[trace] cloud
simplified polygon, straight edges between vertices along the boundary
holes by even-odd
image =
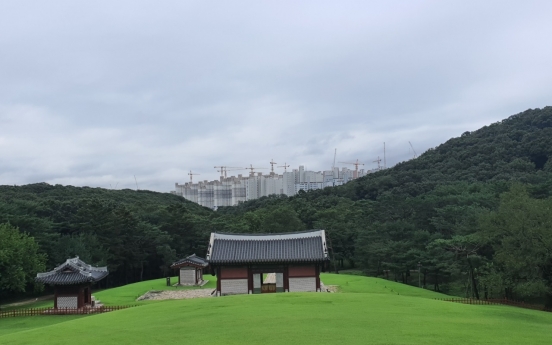
[[[0,184],[20,184],[40,182],[135,189],[135,175],[141,188],[162,191],[172,191],[175,182],[185,182],[191,169],[203,179],[218,178],[214,165],[270,167],[269,160],[322,171],[331,167],[335,147],[340,161],[362,161],[372,169],[386,142],[388,166],[412,157],[409,140],[420,153],[468,130],[473,130],[526,109],[547,106],[552,82],[552,47],[547,36],[552,27],[548,18],[552,5],[546,2],[399,2],[276,2],[207,3],[194,1],[55,2],[23,1],[0,4],[0,175]]]

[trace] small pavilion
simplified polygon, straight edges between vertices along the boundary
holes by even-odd
[[[108,275],[107,267],[95,267],[85,263],[78,257],[67,259],[66,262],[58,266],[51,271],[37,274],[36,281],[45,284],[53,286],[55,290],[54,303],[54,309],[66,308],[75,309],[93,306],[91,291],[91,285],[96,282],[104,278]]]
[[[320,272],[326,270],[329,260],[324,229],[310,231],[280,234],[234,234],[212,233],[208,249],[207,260],[211,269],[211,273],[217,276],[217,285],[216,292],[217,296],[232,294],[248,294],[278,292],[321,291]]]
[[[203,270],[208,267],[208,263],[205,259],[200,257],[194,254],[182,259],[177,261],[172,264],[171,268],[179,270],[178,279],[178,285],[201,285],[203,281]]]

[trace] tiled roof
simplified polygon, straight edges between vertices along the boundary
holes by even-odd
[[[77,257],[65,260],[66,262],[58,266],[51,271],[37,274],[36,281],[46,284],[53,285],[67,285],[99,281],[108,275],[108,271],[106,267],[95,267],[87,264],[81,260]]]
[[[199,257],[194,254],[182,259],[175,262],[171,265],[171,268],[175,268],[183,266],[191,266],[204,267],[208,266],[208,262],[203,258]]]
[[[272,263],[295,262],[315,262],[328,260],[328,254],[327,250],[324,230],[284,234],[244,235],[212,233],[207,258],[208,262],[212,264],[235,263]]]

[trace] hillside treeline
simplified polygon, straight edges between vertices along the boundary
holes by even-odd
[[[214,212],[174,195],[147,191],[119,190],[51,185],[41,183],[24,186],[0,186],[0,223],[8,224],[33,237],[39,245],[41,253],[45,255],[45,266],[50,269],[63,262],[68,258],[77,255],[86,262],[98,266],[108,266],[111,274],[100,283],[102,287],[115,286],[148,279],[157,278],[168,274],[169,265],[183,255],[196,252],[203,255],[211,230],[210,219]],[[10,264],[9,258],[5,258],[5,268]],[[3,258],[0,254],[0,268],[3,268]],[[30,281],[27,290],[33,288]],[[3,288],[4,296],[8,289]],[[2,283],[0,271],[0,288]]]
[[[93,264],[110,266],[110,277],[103,284],[112,286],[162,276],[168,273],[168,265],[176,258],[194,253],[204,256],[210,231],[251,233],[268,232],[286,232],[317,228],[326,229],[331,248],[331,270],[353,268],[371,275],[381,276],[407,283],[458,295],[482,298],[501,297],[552,302],[552,159],[552,107],[526,111],[473,132],[468,132],[426,152],[416,159],[401,163],[392,168],[374,173],[343,186],[299,194],[293,197],[267,197],[247,202],[236,207],[221,208],[215,212],[188,202],[174,195],[140,191],[69,187],[38,184],[18,187],[0,186],[0,223],[9,223],[34,237],[50,268],[75,254]]]

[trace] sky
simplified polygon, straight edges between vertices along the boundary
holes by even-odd
[[[375,169],[385,142],[387,167],[414,157],[409,141],[418,155],[466,131],[472,131],[522,111],[552,105],[552,1],[208,1],[30,1],[0,1],[0,185],[19,185],[42,182],[53,184],[110,188],[135,188],[166,192],[174,190],[174,183],[189,182],[188,171],[199,174],[194,180],[217,179],[219,175],[213,166],[256,167],[270,171],[270,161],[315,171],[331,169],[336,148],[338,162],[362,161],[364,169]],[[337,166],[355,167],[337,162]]]

